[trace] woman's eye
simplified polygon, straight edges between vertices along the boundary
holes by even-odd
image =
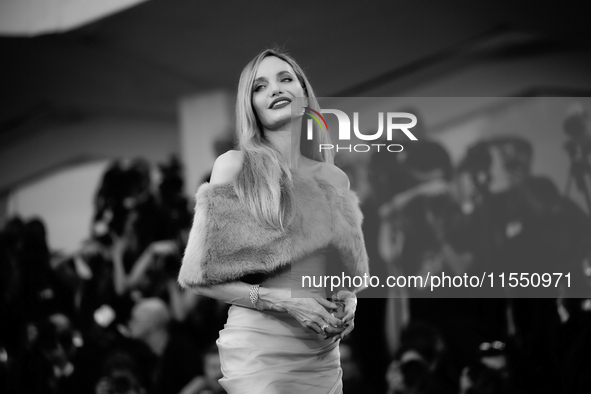
[[[257,92],[261,90],[266,86],[261,84],[260,85],[256,85],[253,90],[253,91]]]
[[[291,82],[293,79],[290,77],[286,77],[281,80],[283,82]]]

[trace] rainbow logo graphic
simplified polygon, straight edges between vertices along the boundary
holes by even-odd
[[[322,125],[320,122],[320,118],[324,124],[326,132],[327,130],[328,132],[328,127],[327,123],[322,115],[317,111],[311,108],[307,107],[303,107],[304,109],[304,114],[306,114],[312,117],[318,124],[321,130],[322,129]],[[313,113],[308,112],[308,111],[312,111]]]

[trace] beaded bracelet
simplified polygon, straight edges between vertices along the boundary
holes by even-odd
[[[263,310],[259,305],[259,289],[260,285],[256,284],[257,285],[252,285],[250,289],[250,300],[254,307],[258,310]]]

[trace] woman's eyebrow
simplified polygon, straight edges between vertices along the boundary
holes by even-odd
[[[287,70],[282,70],[284,71],[280,71],[275,75],[279,76],[285,74],[293,75],[293,73]],[[259,82],[268,80],[267,79],[267,78],[262,76],[257,78],[253,81],[253,84]]]
[[[260,77],[256,78],[253,82],[253,84],[263,81],[264,81],[268,80],[264,77]]]

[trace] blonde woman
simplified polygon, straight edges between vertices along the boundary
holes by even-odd
[[[301,275],[320,277],[329,274],[329,261],[336,261],[336,273],[362,276],[368,272],[367,259],[361,228],[361,218],[356,195],[349,190],[348,177],[332,163],[332,155],[318,150],[318,143],[330,143],[326,130],[315,130],[312,142],[301,138],[303,106],[321,111],[311,86],[300,67],[289,55],[275,50],[264,50],[243,69],[238,88],[236,111],[239,150],[226,152],[215,161],[210,183],[202,184],[197,193],[194,220],[179,277],[179,284],[196,292],[231,304],[227,322],[218,339],[223,378],[219,381],[228,393],[342,393],[338,341],[353,330],[357,288],[344,288],[329,295],[324,288],[309,286],[302,288]],[[345,307],[341,314],[337,314],[339,306]]]

